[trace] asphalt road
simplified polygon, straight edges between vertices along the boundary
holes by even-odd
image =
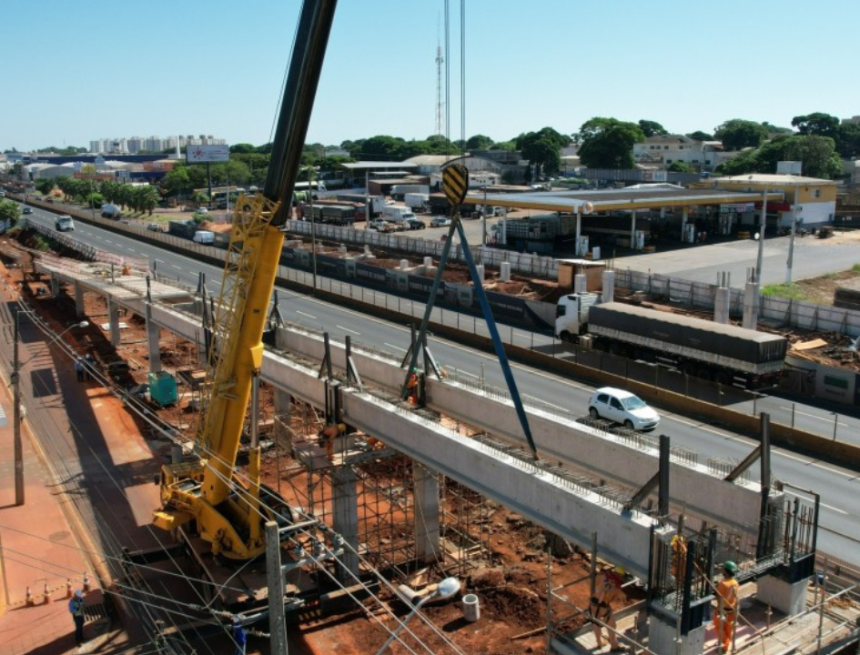
[[[822,497],[819,548],[838,558],[860,563],[860,513],[851,498],[860,491],[860,474],[776,447],[771,454],[774,477],[820,493]],[[342,341],[348,334],[356,345],[364,344],[395,354],[404,354],[409,345],[410,333],[408,327],[390,323],[287,290],[279,289],[280,310],[288,320],[328,331],[334,341]],[[156,262],[159,273],[180,279],[187,284],[196,285],[199,271],[204,271],[211,291],[218,291],[221,269],[100,229],[77,222],[77,229],[71,236],[105,250],[138,257],[145,256]],[[738,462],[756,446],[753,440],[726,430],[679,415],[663,412],[660,432],[670,436],[673,444],[699,453],[700,460],[715,458]],[[515,367],[517,382],[526,403],[538,404],[545,408],[586,413],[585,408],[593,388],[525,366]],[[495,357],[445,340],[433,339],[430,346],[439,362],[465,377],[484,381],[489,386],[505,388],[503,376]],[[832,434],[833,415],[808,405],[799,405],[794,409],[797,425],[829,423],[829,431],[818,429],[822,434]],[[790,405],[777,397],[757,401],[757,411],[771,411],[775,417],[791,411]],[[858,434],[860,423],[856,419],[840,416],[838,420],[845,430]],[[36,209],[32,218],[53,225],[53,215]]]

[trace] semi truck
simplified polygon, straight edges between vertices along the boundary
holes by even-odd
[[[429,201],[429,193],[407,193],[404,198],[404,202],[406,206],[413,210],[413,212],[425,212]]]
[[[747,386],[765,383],[775,378],[783,370],[788,341],[782,336],[618,302],[600,303],[600,296],[593,293],[575,293],[564,296],[558,301],[555,329],[558,338],[622,356],[652,362],[689,374],[723,383]]]
[[[415,184],[396,184],[391,187],[389,195],[396,200],[403,200],[407,193],[414,193],[429,194],[430,190],[429,185]]]
[[[356,211],[354,206],[350,205],[324,204],[315,204],[313,206],[313,219],[315,222],[324,223],[341,226],[351,226],[354,224]],[[310,205],[303,205],[303,210],[305,217],[310,218]]]

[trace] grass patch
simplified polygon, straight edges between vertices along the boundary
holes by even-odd
[[[851,271],[851,272],[855,273],[860,274],[860,264],[856,264],[852,266]]]
[[[777,284],[765,286],[761,291],[761,295],[785,298],[787,299],[804,301],[809,299],[808,294],[798,284]]]

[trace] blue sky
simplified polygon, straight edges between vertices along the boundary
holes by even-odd
[[[860,90],[854,58],[860,14],[859,0],[820,0],[815,3],[757,0],[707,2],[684,0],[466,0],[466,137],[480,132],[500,141],[547,126],[569,134],[592,116],[656,120],[673,132],[709,131],[725,120],[738,117],[788,126],[793,116],[820,110],[843,118],[860,114]],[[31,0],[6,3],[0,22],[0,38],[5,56],[0,94],[0,150],[88,144],[92,138],[211,133],[232,142],[268,142],[300,6],[299,0],[151,0],[139,3],[122,0]],[[381,134],[421,139],[434,133],[436,110],[436,47],[439,34],[443,37],[443,0],[340,0],[307,141],[329,144]],[[460,138],[460,0],[451,0],[451,138]]]

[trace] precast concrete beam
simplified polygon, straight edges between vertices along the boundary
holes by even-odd
[[[659,470],[659,448],[643,447],[641,443],[633,444],[619,436],[528,407],[529,422],[539,454],[544,458],[587,469],[599,477],[627,487],[639,488]],[[726,481],[721,477],[711,473],[702,465],[672,461],[670,465],[671,501],[686,506],[689,512],[707,520],[729,525],[757,534],[760,511],[761,490],[758,484]],[[452,382],[429,379],[426,386],[427,406],[521,446],[526,444],[512,404],[488,397],[481,392]]]
[[[379,438],[392,448],[521,514],[529,520],[586,549],[591,549],[592,533],[597,532],[598,550],[605,559],[625,567],[639,577],[648,578],[651,532],[671,532],[646,515],[638,512],[623,513],[620,505],[551,473],[532,462],[521,460],[476,440],[468,439],[410,411],[356,390],[344,390],[342,398],[345,422]]]

